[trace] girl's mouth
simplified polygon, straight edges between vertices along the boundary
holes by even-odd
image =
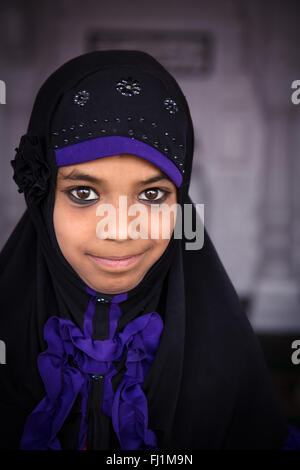
[[[117,257],[106,258],[94,256],[92,255],[87,255],[89,256],[99,265],[111,268],[119,268],[126,267],[133,264],[137,262],[142,258],[145,253],[144,251],[143,253],[136,255],[127,257],[123,257],[118,259]]]

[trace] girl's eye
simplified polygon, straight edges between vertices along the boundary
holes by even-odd
[[[160,188],[150,188],[148,189],[143,191],[139,194],[145,194],[147,198],[143,198],[139,197],[140,200],[143,201],[151,203],[161,203],[169,196],[167,195],[171,193],[169,191],[158,189]],[[159,197],[158,196],[159,194],[163,194]]]
[[[67,193],[72,200],[80,204],[90,203],[98,199],[98,195],[95,192],[95,191],[88,187],[78,187],[71,190],[68,190]],[[91,192],[95,194],[96,194],[97,198],[91,197],[90,198],[91,193]]]
[[[62,191],[66,193],[71,200],[79,204],[89,204],[98,200],[99,196],[92,188],[84,186],[78,187],[68,190]],[[143,191],[139,195],[139,200],[152,204],[158,204],[163,202],[167,198],[171,191],[163,190],[156,188],[150,188]],[[140,196],[145,194],[145,197],[140,197]]]

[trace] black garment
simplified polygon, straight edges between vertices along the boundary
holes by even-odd
[[[162,257],[153,265],[139,285],[128,293],[128,299],[120,304],[122,315],[118,324],[119,332],[135,317],[156,310],[163,319],[164,327],[158,351],[143,384],[148,403],[149,427],[158,437],[158,449],[233,449],[282,448],[288,433],[275,396],[260,346],[242,309],[234,289],[206,232],[204,246],[199,250],[185,250],[185,243],[189,240],[172,238]],[[170,93],[183,110],[181,131],[185,138],[184,173],[183,182],[178,190],[178,204],[193,204],[188,195],[193,155],[193,127],[185,97],[176,82],[158,62],[147,54],[137,51],[103,51],[83,55],[65,64],[48,79],[39,92],[31,117],[28,132],[32,139],[23,150],[24,159],[33,157],[30,144],[48,165],[51,171],[48,188],[46,169],[42,178],[33,172],[22,178],[25,171],[20,163],[15,169],[15,180],[24,191],[28,207],[0,254],[0,337],[7,345],[7,365],[0,365],[0,448],[19,448],[25,422],[28,416],[46,394],[37,367],[37,356],[48,347],[43,337],[43,328],[48,318],[54,315],[69,319],[82,329],[83,315],[87,308],[89,297],[85,289],[85,284],[62,256],[55,237],[52,219],[57,168],[53,156],[53,143],[50,131],[53,117],[64,96],[84,78],[102,68],[119,67],[123,71],[145,70],[168,83]],[[93,383],[88,402],[89,449],[118,448],[110,420],[100,413],[101,383]],[[59,434],[62,448],[75,449],[81,408],[77,401]],[[93,339],[103,339],[107,332],[107,304],[99,305],[102,314],[95,317]],[[112,295],[98,293],[109,301]],[[154,98],[149,91],[148,99],[150,104]],[[35,176],[39,183],[32,186]],[[32,164],[33,168],[37,165],[38,157]],[[194,206],[193,217],[198,217]]]

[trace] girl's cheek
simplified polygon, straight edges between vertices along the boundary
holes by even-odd
[[[75,220],[72,220],[69,216],[65,216],[58,209],[54,214],[53,220],[56,237],[62,251],[68,250],[68,246],[73,246],[77,239],[80,238],[80,233],[82,229]]]
[[[86,208],[74,207],[69,203],[67,199],[62,193],[58,193],[55,200],[54,210],[53,215],[53,219],[54,225],[56,230],[67,237],[73,238],[80,234],[84,235],[86,233],[90,232],[92,228],[92,221],[96,222],[95,210],[93,213]]]
[[[149,217],[149,233],[151,237],[157,240],[170,240],[172,235],[175,223],[176,217],[176,209],[174,214],[170,208],[167,204],[162,211],[155,209],[152,213],[151,217]]]

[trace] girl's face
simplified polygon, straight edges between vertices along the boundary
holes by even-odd
[[[58,172],[53,219],[56,236],[61,251],[65,258],[86,284],[94,290],[110,294],[126,292],[138,285],[152,265],[159,259],[166,249],[174,229],[176,218],[177,189],[173,182],[157,167],[144,159],[128,154],[123,154],[98,159],[90,162],[60,167]],[[104,224],[105,220],[109,221],[107,212],[100,213],[103,204],[111,205],[110,215],[115,215],[115,224]],[[162,225],[167,219],[170,226],[170,236],[166,239],[166,233],[162,229]],[[120,203],[121,199],[128,205],[125,214],[119,218],[122,209]],[[141,212],[127,213],[132,204],[137,205]],[[154,212],[160,211],[158,216],[151,217],[151,206]],[[135,257],[120,262],[119,258]],[[169,210],[174,203],[175,212]],[[135,234],[140,231],[144,238]],[[163,202],[162,211],[158,210]]]

